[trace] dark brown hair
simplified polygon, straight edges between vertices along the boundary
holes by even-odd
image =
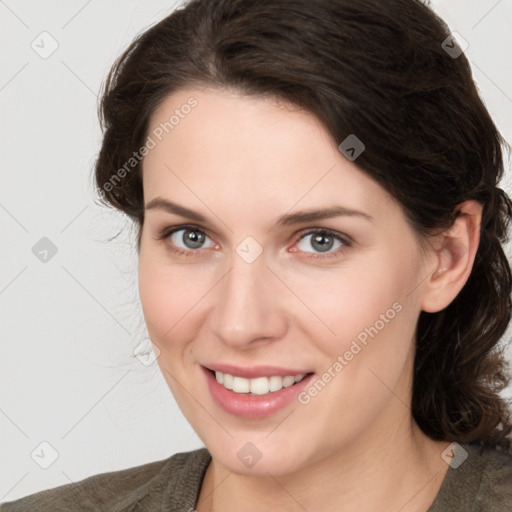
[[[99,112],[105,137],[95,167],[95,184],[103,202],[126,213],[138,227],[137,249],[144,218],[141,160],[127,170],[126,163],[147,141],[150,116],[169,94],[185,87],[210,87],[231,89],[248,95],[280,98],[316,115],[338,144],[353,133],[366,147],[355,163],[399,201],[412,228],[425,238],[436,230],[448,228],[458,215],[457,205],[472,198],[483,204],[480,243],[469,279],[450,305],[438,313],[421,313],[418,321],[412,406],[413,417],[424,432],[433,439],[473,443],[510,451],[512,426],[507,402],[499,395],[510,379],[500,341],[511,319],[511,270],[503,248],[512,211],[512,201],[498,185],[503,173],[504,142],[478,94],[466,56],[450,50],[457,47],[446,24],[423,3],[415,0],[193,0],[136,37],[114,64],[106,80]]]

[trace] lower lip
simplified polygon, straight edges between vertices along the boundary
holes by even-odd
[[[306,388],[315,374],[310,374],[305,377],[299,382],[293,385],[274,392],[263,395],[250,395],[237,393],[227,389],[222,385],[218,383],[215,377],[210,370],[202,367],[206,377],[209,390],[214,400],[222,409],[231,414],[240,417],[250,419],[258,419],[267,417],[286,407],[296,399],[298,394]]]

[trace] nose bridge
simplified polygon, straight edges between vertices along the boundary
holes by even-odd
[[[217,335],[226,343],[236,345],[245,345],[258,338],[281,336],[280,330],[283,326],[276,295],[278,291],[272,281],[273,277],[266,265],[265,257],[261,254],[251,261],[239,246],[233,256],[230,269],[220,284],[218,291],[218,299],[214,305],[215,313],[214,329]]]

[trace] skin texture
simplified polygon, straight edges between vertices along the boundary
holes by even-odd
[[[188,89],[170,94],[152,115],[149,134],[192,96],[199,102],[146,156],[143,165],[144,204],[159,196],[205,215],[206,224],[158,209],[146,210],[139,257],[139,292],[150,337],[160,351],[157,363],[183,413],[212,455],[197,505],[197,511],[263,510],[266,506],[282,510],[337,511],[385,510],[426,511],[438,492],[448,467],[440,455],[449,443],[432,441],[414,423],[409,406],[412,388],[415,326],[421,310],[433,312],[443,309],[455,298],[469,276],[479,240],[480,204],[470,201],[461,205],[463,212],[449,231],[431,240],[427,250],[423,250],[400,205],[379,185],[341,154],[336,143],[313,115],[275,100],[238,95],[232,91]],[[308,404],[294,403],[266,419],[253,420],[237,418],[220,409],[210,396],[200,365],[208,362],[229,363],[240,366],[272,365],[314,371],[319,378],[367,327],[372,326],[397,302],[401,308],[350,362]],[[276,226],[277,217],[300,210],[322,208],[333,205],[354,209],[373,217],[343,216],[290,226]],[[161,241],[157,237],[168,227],[192,223],[207,237],[198,250],[184,244],[181,230]],[[321,252],[311,233],[312,228],[330,229],[350,238],[350,245],[334,240],[328,252]],[[264,251],[253,263],[247,263],[235,250],[250,235]],[[251,469],[242,464],[236,453],[249,441],[263,454]],[[173,247],[189,252],[188,256],[172,253]]]

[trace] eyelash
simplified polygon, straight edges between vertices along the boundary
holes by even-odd
[[[324,228],[316,228],[300,232],[296,243],[300,242],[305,237],[312,234],[326,234],[340,241],[343,245],[333,252],[324,254],[320,253],[314,253],[310,256],[306,256],[306,258],[320,259],[336,257],[343,253],[347,248],[352,246],[352,240],[346,235]],[[209,235],[202,229],[197,226],[191,225],[181,225],[166,228],[157,236],[157,240],[166,240],[173,234],[178,231],[187,230],[197,231],[209,237]],[[186,250],[174,246],[168,248],[172,252],[187,257],[195,257],[204,250],[203,249],[193,250]]]

